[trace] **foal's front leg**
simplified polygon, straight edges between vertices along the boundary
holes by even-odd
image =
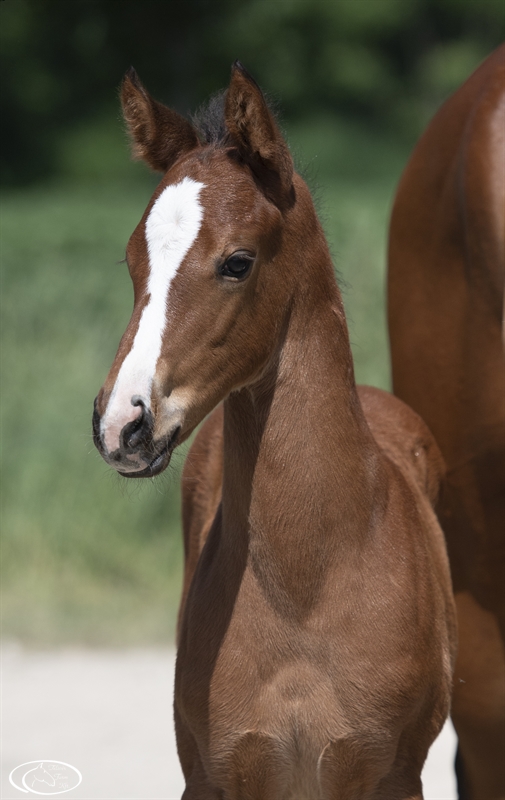
[[[422,785],[419,776],[420,766],[409,765],[405,758],[398,759],[398,752],[378,742],[365,743],[361,740],[345,738],[328,743],[320,758],[318,767],[321,800],[388,800],[423,800]]]
[[[293,797],[290,789],[293,765],[289,761],[281,744],[276,738],[254,731],[246,732],[238,736],[235,744],[214,763],[212,783],[204,769],[193,737],[181,724],[180,719],[177,725],[179,753],[187,784],[182,800],[287,800]]]
[[[211,786],[205,774],[196,742],[192,734],[182,720],[175,705],[174,716],[178,753],[186,784],[181,800],[223,800],[223,793]]]
[[[198,771],[190,778],[182,795],[181,800],[224,800],[224,796],[221,791],[213,789],[208,782],[203,773],[203,769],[200,764],[202,772]]]

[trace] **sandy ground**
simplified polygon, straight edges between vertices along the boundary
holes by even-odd
[[[39,795],[16,789],[9,782],[9,773],[24,762],[56,760],[75,766],[83,776],[81,785],[65,794],[69,797],[91,800],[169,800],[181,797],[184,785],[176,753],[172,716],[172,692],[175,653],[169,649],[28,651],[11,643],[2,646],[1,675],[2,708],[1,727],[2,764],[1,798],[6,799],[46,795],[52,790],[43,782],[38,784]],[[425,800],[455,800],[456,794],[452,766],[455,748],[455,735],[449,722],[430,752],[423,776]]]

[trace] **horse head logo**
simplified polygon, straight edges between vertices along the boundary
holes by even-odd
[[[13,769],[9,776],[9,782],[20,791],[26,794],[45,795],[54,795],[66,793],[77,787],[82,781],[82,776],[78,769],[64,762],[52,760],[38,760],[24,763]]]
[[[43,762],[40,762],[39,766],[29,771],[24,777],[29,786],[33,788],[37,788],[37,784],[40,783],[47,784],[47,786],[52,787],[56,786],[56,782],[54,778],[44,767]]]

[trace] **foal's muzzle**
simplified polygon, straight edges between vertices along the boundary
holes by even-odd
[[[107,451],[100,425],[101,419],[98,410],[98,399],[95,399],[92,421],[93,437],[95,445],[105,461],[123,476],[132,478],[153,477],[163,471],[169,463],[171,455],[177,443],[181,429],[179,424],[172,430],[169,436],[157,441],[153,439],[154,421],[152,413],[141,398],[134,397],[131,404],[140,408],[140,412],[136,418],[125,425],[119,434],[119,447],[112,452]]]

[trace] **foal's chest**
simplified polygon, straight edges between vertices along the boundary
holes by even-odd
[[[237,781],[254,786],[255,797],[289,800],[311,800],[320,796],[319,786],[322,756],[329,743],[353,734],[339,701],[338,694],[329,675],[306,657],[277,653],[277,664],[272,652],[266,653],[251,647],[252,640],[237,642],[235,634],[231,639],[233,646],[225,641],[214,665],[206,698],[204,685],[192,683],[186,672],[181,679],[180,694],[185,716],[197,739],[200,754],[210,781],[230,797],[240,796]],[[203,707],[208,709],[208,730],[203,732],[201,715]]]
[[[255,788],[250,796],[270,800],[315,800],[327,796],[320,792],[326,774],[338,775],[339,785],[344,786],[351,777],[340,773],[346,764],[359,762],[359,773],[365,776],[370,772],[371,785],[386,770],[393,753],[388,744],[387,717],[382,721],[379,710],[393,690],[379,680],[372,660],[356,657],[354,640],[345,635],[336,602],[330,628],[315,616],[304,623],[279,625],[279,615],[266,603],[262,604],[253,582],[244,581],[229,616],[221,621],[209,612],[210,604],[191,605],[182,639],[176,691],[177,703],[197,745],[203,768],[212,785],[222,790],[225,798],[248,797],[239,791],[240,781]],[[375,756],[373,740],[381,741],[381,753]],[[377,709],[371,720],[366,713],[366,707]],[[211,581],[211,596],[219,592]]]
[[[319,764],[321,756],[330,739],[344,735],[346,727],[332,688],[325,676],[318,674],[301,663],[282,666],[268,681],[251,680],[248,688],[242,683],[243,693],[225,692],[223,687],[210,697],[210,715],[212,720],[209,741],[209,775],[233,797],[234,782],[239,778],[245,783],[255,784],[259,779],[265,783],[260,787],[265,797],[303,800],[319,796]]]

